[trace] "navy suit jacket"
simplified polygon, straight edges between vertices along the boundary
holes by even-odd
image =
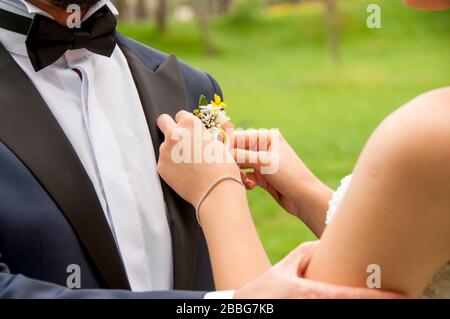
[[[214,288],[208,252],[203,235],[196,222],[192,206],[185,202],[164,183],[162,184],[172,238],[174,291],[135,293],[131,291],[120,255],[91,182],[69,141],[34,85],[0,43],[0,298],[202,298],[205,292]],[[156,118],[163,113],[174,114],[183,108],[191,110],[196,107],[199,96],[203,94],[210,98],[215,94],[221,95],[220,87],[209,75],[180,62],[173,56],[169,56],[136,42],[117,33],[117,42],[126,57],[139,93],[154,145],[156,157],[163,138],[156,125]],[[68,289],[66,285],[69,273],[67,267],[73,263],[80,267],[81,289]]]

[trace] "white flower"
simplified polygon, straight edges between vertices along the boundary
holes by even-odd
[[[201,120],[207,130],[213,135],[217,136],[221,133],[222,129],[222,125],[231,120],[226,114],[225,110],[226,104],[221,99],[219,95],[215,94],[214,99],[211,103],[207,104],[207,100],[205,96],[202,95],[199,102],[200,106],[195,110],[194,109],[194,114]]]
[[[228,116],[227,116],[225,111],[222,110],[217,113],[218,115],[218,119],[219,125],[222,125],[231,120],[230,119]]]

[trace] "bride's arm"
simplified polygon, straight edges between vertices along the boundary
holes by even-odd
[[[160,155],[158,163],[158,171],[163,179],[182,197],[196,208],[207,189],[211,190],[201,203],[198,214],[207,242],[211,260],[216,289],[220,290],[235,289],[251,281],[263,273],[270,267],[270,263],[260,241],[248,207],[245,189],[241,184],[232,180],[224,180],[211,189],[214,182],[223,177],[230,176],[240,180],[239,169],[226,147],[207,133],[200,121],[188,112],[182,111],[176,114],[175,122],[169,115],[163,115],[158,118],[158,125],[166,137],[160,148]],[[180,141],[182,146],[181,154],[190,154],[199,150],[202,154],[193,155],[205,156],[205,148],[209,146],[215,146],[218,153],[223,160],[208,163],[204,157],[200,164],[193,161],[174,161],[173,152]],[[202,144],[201,150],[196,149],[195,143]],[[196,131],[194,125],[200,125],[200,132]]]
[[[236,289],[253,280],[267,270],[271,266],[263,247],[260,241],[248,207],[245,190],[241,185],[233,181],[224,181],[215,187],[202,204],[200,210],[200,216],[203,230],[208,244],[216,287],[218,289]]]
[[[310,264],[306,274],[307,278],[315,279],[331,283],[365,287],[368,276],[367,266],[375,263],[381,267],[381,289],[395,291],[412,296],[418,296],[436,271],[450,259],[450,128],[448,119],[450,118],[450,90],[447,88],[426,94],[414,100],[388,118],[372,136],[355,169],[353,178],[347,194],[342,203],[332,224],[325,230],[319,247]]]

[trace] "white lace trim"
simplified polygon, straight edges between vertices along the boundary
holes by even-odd
[[[326,214],[326,219],[325,223],[328,225],[331,223],[335,216],[340,204],[346,193],[350,184],[352,176],[352,174],[350,174],[342,179],[340,185],[337,190],[333,193],[332,197],[328,204],[328,210]]]

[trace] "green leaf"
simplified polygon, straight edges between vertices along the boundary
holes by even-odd
[[[207,106],[208,104],[208,102],[206,96],[202,95],[201,94],[199,101],[199,106]]]

